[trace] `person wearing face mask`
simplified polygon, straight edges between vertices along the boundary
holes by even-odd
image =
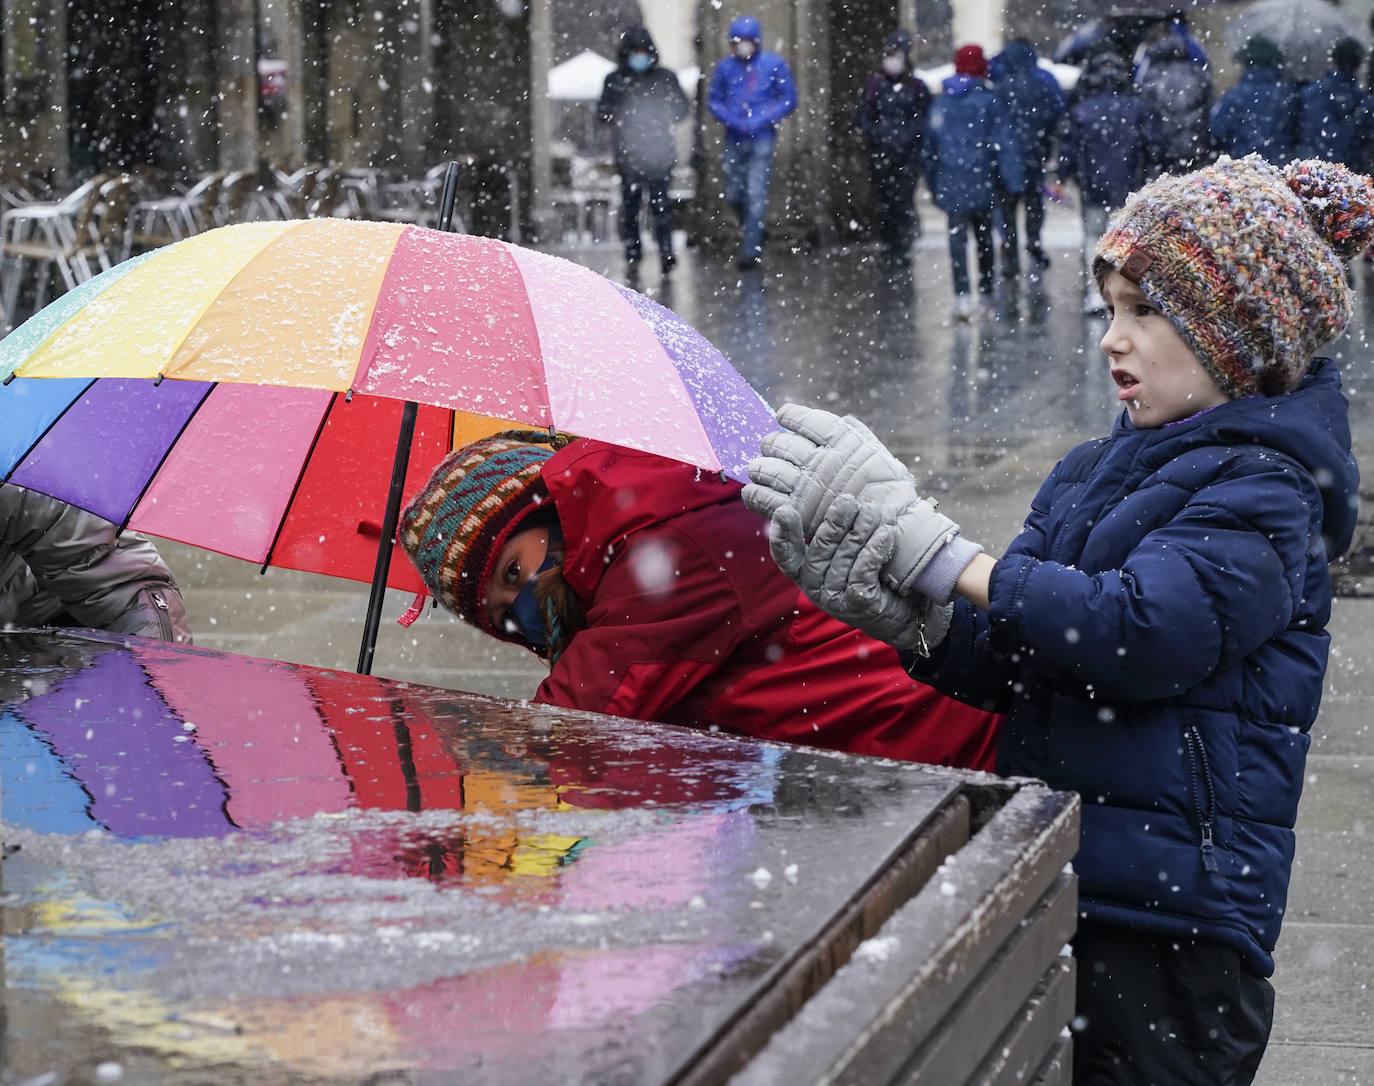
[[[584,438],[551,442],[547,432],[511,431],[463,446],[443,460],[400,515],[399,540],[437,602],[491,637],[526,646],[548,662],[551,671],[534,696],[536,702],[860,753],[974,768],[989,767],[1000,718],[909,682],[894,650],[818,611],[769,558],[767,521],[742,505],[739,485],[677,461]]]
[[[606,76],[598,106],[599,120],[611,126],[615,160],[621,183],[621,233],[625,248],[627,271],[632,281],[636,278],[642,253],[640,223],[641,208],[646,194],[663,276],[670,273],[676,262],[673,247],[669,187],[677,156],[672,127],[687,116],[690,106],[675,74],[658,63],[658,52],[647,28],[634,24],[625,30],[619,48],[619,66]]]
[[[797,107],[797,91],[790,68],[780,55],[761,48],[761,27],[756,16],[737,16],[729,26],[731,53],[717,64],[712,76],[706,105],[725,129],[722,163],[726,199],[738,217],[742,233],[737,265],[745,271],[761,264],[769,190],[778,124]]]
[[[910,264],[910,249],[919,227],[914,197],[920,168],[920,145],[932,96],[923,81],[911,70],[912,37],[907,31],[896,30],[885,37],[880,71],[869,74],[860,96],[856,120],[867,139],[878,235],[887,258],[901,264]]]

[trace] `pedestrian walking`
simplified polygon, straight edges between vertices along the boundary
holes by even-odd
[[[943,80],[941,93],[931,105],[923,148],[923,163],[936,205],[945,213],[957,319],[969,319],[977,307],[971,292],[967,246],[971,232],[977,257],[979,295],[986,301],[992,297],[994,282],[993,214],[999,190],[1018,194],[1024,187],[1020,152],[1006,110],[987,82],[988,66],[982,48],[976,44],[966,44],[955,50],[955,73]]]
[[[732,19],[729,29],[731,51],[714,69],[708,93],[707,107],[725,129],[722,163],[726,199],[741,225],[741,241],[737,263],[742,270],[757,267],[762,261],[768,199],[779,123],[797,107],[797,92],[791,71],[783,57],[762,48],[760,23],[756,17],[745,15]]]
[[[399,539],[437,601],[485,634],[533,649],[552,668],[534,698],[537,702],[868,754],[980,768],[989,767],[999,718],[910,683],[892,649],[816,611],[768,557],[767,523],[739,501],[740,487],[681,463],[583,438],[554,450],[547,433],[514,432],[472,443],[447,457],[401,515]]]
[[[648,29],[634,24],[624,31],[619,47],[617,68],[606,76],[598,105],[599,120],[611,126],[614,156],[621,186],[620,226],[629,277],[636,278],[642,255],[640,215],[646,195],[663,276],[670,274],[676,262],[672,236],[673,227],[669,191],[677,152],[672,127],[687,116],[690,105],[675,74],[659,64],[658,52]]]
[[[184,604],[173,575],[150,540],[136,532],[120,532],[114,524],[83,509],[12,483],[0,484],[0,626],[70,626],[89,627],[169,641],[191,642]]]
[[[1077,1026],[1073,1070],[1075,1083],[1250,1083],[1266,1046],[1273,1010],[1272,956],[1285,910],[1306,752],[1323,689],[1332,593],[1328,564],[1348,547],[1355,525],[1358,475],[1337,365],[1316,352],[1343,331],[1354,310],[1342,263],[1374,237],[1374,182],[1339,165],[1307,159],[1281,168],[1252,156],[1157,179],[1131,196],[1099,243],[1095,269],[1113,318],[1101,341],[1123,410],[1110,434],[1072,449],[1042,485],[1020,534],[996,561],[920,495],[911,474],[857,421],[789,404],[778,413],[783,432],[766,437],[743,499],[772,518],[773,554],[821,608],[902,649],[913,675],[968,702],[1008,712],[996,759],[1000,773],[1037,778],[1082,796],[1079,883]]]
[[[1374,165],[1374,96],[1358,84],[1365,48],[1353,38],[1342,38],[1333,45],[1330,55],[1330,67],[1326,75],[1303,86],[1298,93],[1298,134],[1296,154],[1302,158],[1319,158],[1340,162],[1356,172],[1368,173]]]
[[[1199,63],[1189,52],[1188,43],[1174,28],[1174,23],[1165,23],[1142,44],[1140,63],[1136,67],[1134,83],[1141,96],[1152,106],[1160,122],[1162,141],[1157,163],[1162,172],[1189,172],[1212,160],[1210,117],[1214,99],[1214,90],[1209,68],[1205,62]]]
[[[1084,314],[1102,313],[1105,306],[1092,271],[1097,242],[1105,230],[1110,212],[1122,206],[1129,194],[1143,182],[1164,146],[1159,114],[1131,85],[1129,70],[1123,58],[1113,51],[1094,54],[1081,73],[1078,99],[1061,120],[1058,137],[1057,185],[1072,181],[1078,187],[1083,236]]]
[[[1261,34],[1247,40],[1235,56],[1245,66],[1240,79],[1217,99],[1212,111],[1210,127],[1215,149],[1236,158],[1256,152],[1275,164],[1282,165],[1292,158],[1296,140],[1298,105],[1295,85],[1281,74],[1282,55],[1277,45]]]
[[[932,95],[911,67],[912,37],[906,30],[896,30],[884,37],[880,70],[870,73],[861,91],[856,120],[867,140],[871,181],[874,195],[877,231],[886,258],[902,264],[910,264],[910,251],[918,229],[915,195],[920,171],[920,148]]]
[[[1044,270],[1050,262],[1041,242],[1045,213],[1045,166],[1052,152],[1056,126],[1065,109],[1065,98],[1054,76],[1039,65],[1039,57],[1033,46],[1023,39],[1015,39],[991,59],[990,67],[993,86],[1008,116],[1020,156],[1022,188],[1014,192],[999,183],[998,189],[1001,230],[1001,270],[1004,277],[1015,277],[1020,272],[1018,213],[1024,208],[1025,250],[1031,268]]]

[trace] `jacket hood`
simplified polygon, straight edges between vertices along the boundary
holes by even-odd
[[[1038,55],[1033,46],[1023,41],[1014,41],[1007,44],[993,59],[992,65],[994,74],[1000,77],[1033,71],[1037,67]]]
[[[628,536],[686,512],[737,499],[742,485],[733,481],[722,483],[718,475],[669,459],[589,439],[579,439],[554,455],[540,472],[557,512],[565,544],[564,578],[577,596],[588,601],[594,596],[608,563]]]
[[[618,53],[618,60],[621,67],[626,67],[629,53],[637,51],[647,52],[653,59],[654,63],[658,63],[658,53],[654,42],[648,29],[641,25],[631,25],[623,33],[620,42]]]
[[[1147,46],[1146,55],[1152,63],[1158,62],[1179,60],[1192,63],[1188,50],[1186,42],[1176,34],[1170,33]]]
[[[761,41],[761,28],[759,20],[755,16],[741,15],[733,19],[729,26],[729,38],[734,38],[751,40],[757,42]]]
[[[1333,360],[1316,357],[1296,390],[1276,397],[1252,396],[1233,401],[1187,420],[1160,428],[1161,438],[1175,455],[1172,442],[1179,442],[1178,448],[1221,442],[1228,444],[1261,443],[1299,462],[1315,479],[1322,494],[1322,530],[1331,560],[1348,549],[1355,527],[1359,479],[1358,466],[1352,452],[1347,400],[1341,390],[1339,370]],[[1116,426],[1131,428],[1123,411]]]

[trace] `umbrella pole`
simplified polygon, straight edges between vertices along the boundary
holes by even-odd
[[[393,469],[371,588],[357,670],[361,674],[370,674],[382,609],[412,443],[418,407],[414,401],[407,401],[404,405]],[[447,232],[451,227],[460,167],[457,162],[449,161],[445,175],[440,199],[438,227]]]

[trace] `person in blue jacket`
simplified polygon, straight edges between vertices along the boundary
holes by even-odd
[[[1374,165],[1374,97],[1359,84],[1359,77],[1365,54],[1364,48],[1356,39],[1346,37],[1338,40],[1331,49],[1329,70],[1326,75],[1303,86],[1298,93],[1298,126],[1297,157],[1316,157],[1339,162],[1358,172],[1368,173]]]
[[[792,74],[784,58],[761,47],[761,28],[757,17],[745,15],[734,18],[729,27],[731,54],[719,61],[711,77],[707,105],[713,116],[725,127],[722,163],[726,198],[743,228],[737,266],[746,270],[761,264],[768,198],[779,123],[797,107],[797,92]]]
[[[999,189],[1001,234],[1001,270],[1004,277],[1015,277],[1020,271],[1018,210],[1024,207],[1025,229],[1025,252],[1034,268],[1043,270],[1049,266],[1049,258],[1041,244],[1044,219],[1045,166],[1053,148],[1056,125],[1065,109],[1065,98],[1053,74],[1040,67],[1037,52],[1029,42],[1018,38],[1008,43],[989,63],[993,86],[1007,113],[1021,158],[1022,190],[1013,193],[1004,187]]]
[[[856,119],[868,142],[871,181],[874,194],[877,232],[886,258],[900,264],[910,264],[910,250],[919,227],[914,197],[920,170],[920,148],[932,95],[921,78],[911,68],[912,37],[908,31],[898,29],[885,37],[880,70],[870,73],[861,90]]]
[[[1148,183],[1114,216],[1097,249],[1096,272],[1112,318],[1101,343],[1123,409],[1110,434],[1070,450],[1041,486],[1019,535],[996,561],[918,493],[914,478],[858,421],[788,404],[750,469],[745,504],[772,517],[773,556],[821,609],[901,649],[911,675],[968,704],[1008,713],[996,762],[999,773],[1037,778],[1081,796],[1076,1019],[1075,1083],[1251,1083],[1267,1042],[1275,996],[1269,982],[1293,866],[1295,817],[1327,664],[1332,593],[1328,564],[1349,546],[1355,526],[1358,476],[1337,366],[1316,353],[1344,330],[1354,310],[1343,264],[1374,237],[1374,182],[1335,163],[1305,159],[1281,168],[1250,155]]]
[[[986,300],[993,294],[994,274],[993,215],[999,191],[1019,194],[1024,188],[1021,154],[1006,109],[987,82],[989,71],[982,47],[968,43],[955,51],[955,73],[945,79],[930,109],[922,149],[923,163],[936,205],[946,214],[956,318],[967,320],[976,308],[971,292],[968,259],[968,236],[972,231],[977,257],[979,293]]]
[[[1282,75],[1282,54],[1278,46],[1267,37],[1256,35],[1247,40],[1235,56],[1245,66],[1240,79],[1220,96],[1211,110],[1210,129],[1216,150],[1236,158],[1256,152],[1275,164],[1283,165],[1292,157],[1295,148],[1298,102],[1295,84]]]
[[[1083,235],[1084,314],[1098,314],[1104,310],[1104,303],[1092,273],[1097,241],[1105,230],[1110,212],[1122,206],[1128,195],[1154,173],[1154,165],[1163,152],[1164,140],[1160,115],[1131,84],[1128,64],[1115,50],[1095,54],[1085,63],[1077,85],[1077,100],[1059,122],[1056,188],[1069,180],[1077,184]]]

